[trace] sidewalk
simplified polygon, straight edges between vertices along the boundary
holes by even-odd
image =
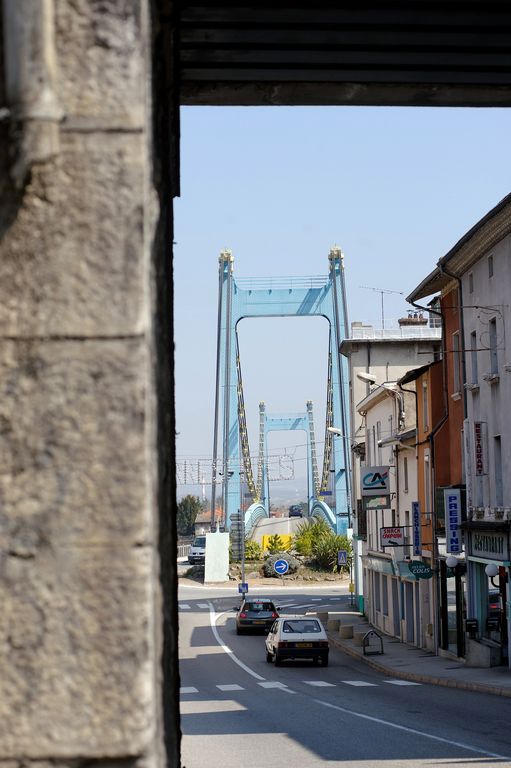
[[[381,634],[384,654],[364,655],[362,646],[356,642],[360,640],[360,633],[374,629],[360,613],[347,611],[343,612],[329,612],[329,619],[339,619],[342,625],[353,625],[355,633],[359,633],[359,638],[342,639],[337,631],[328,629],[328,635],[331,643],[352,657],[363,661],[376,670],[386,675],[421,683],[427,683],[511,697],[511,671],[506,667],[474,668],[448,658],[437,656],[427,651],[405,643],[401,643],[397,639]]]

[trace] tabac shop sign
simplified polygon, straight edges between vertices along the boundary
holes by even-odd
[[[390,494],[389,475],[389,466],[374,466],[372,467],[364,467],[361,471],[361,493],[362,497],[371,496],[381,496]]]

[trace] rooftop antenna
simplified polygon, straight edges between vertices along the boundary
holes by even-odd
[[[372,290],[381,294],[381,309],[382,325],[382,329],[384,329],[384,294],[395,294],[404,295],[404,292],[400,291],[379,288],[375,287],[365,286],[358,286],[364,289]]]

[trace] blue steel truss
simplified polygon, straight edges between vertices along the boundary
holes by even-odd
[[[249,456],[236,325],[245,317],[323,316],[329,324],[329,347],[327,405],[325,432],[325,453],[321,481],[314,482],[314,468],[311,458],[308,465],[309,513],[324,516],[337,532],[345,533],[349,522],[350,496],[348,398],[348,382],[347,361],[339,352],[341,342],[347,335],[347,318],[342,250],[333,247],[329,255],[329,274],[324,277],[295,277],[234,279],[231,251],[223,251],[219,258],[219,286],[217,367],[212,486],[212,511],[215,507],[217,474],[221,474],[222,500],[226,529],[230,529],[230,516],[243,508],[246,518],[269,515],[267,486],[268,480],[266,463],[260,456],[258,482],[254,482]],[[270,419],[266,421],[266,429],[293,429],[292,422],[287,422],[285,417],[277,417],[272,427]],[[298,429],[304,429],[310,437],[311,427],[309,411],[306,416],[300,416]],[[333,440],[328,426],[337,426],[344,437]],[[220,424],[222,436],[222,461],[218,462],[218,433]],[[326,504],[323,495],[329,487],[334,505]],[[253,502],[247,507],[245,500],[247,494]]]

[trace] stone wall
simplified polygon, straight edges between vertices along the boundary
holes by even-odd
[[[0,93],[9,115],[0,128],[0,212],[0,662],[0,762],[118,760],[120,765],[178,765],[177,644],[173,565],[160,572],[159,547],[173,564],[173,428],[169,244],[172,224],[170,204],[161,212],[160,199],[171,199],[170,180],[155,170],[151,43],[158,32],[148,0],[3,0],[3,25],[10,33],[0,38],[6,63]]]

